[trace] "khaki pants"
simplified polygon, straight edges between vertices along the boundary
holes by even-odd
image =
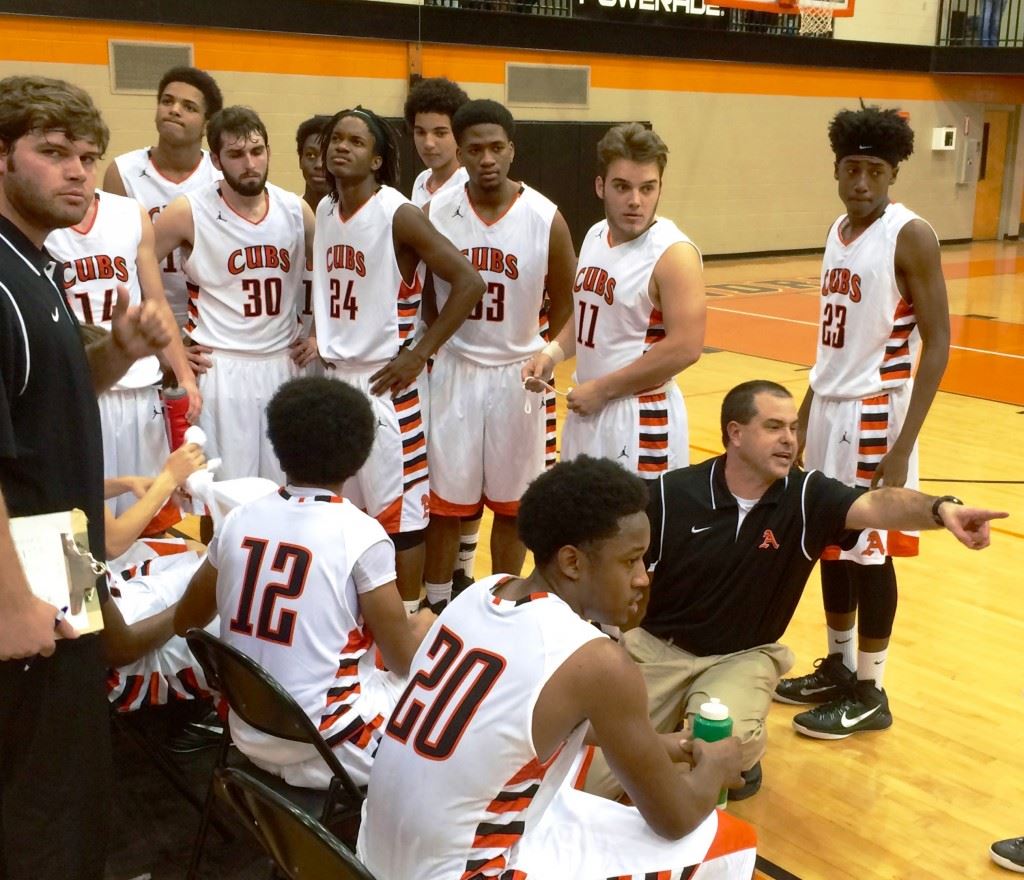
[[[623,644],[640,667],[648,690],[648,707],[652,723],[659,733],[667,733],[682,728],[684,720],[689,728],[701,704],[711,697],[717,697],[728,706],[733,722],[733,733],[741,739],[744,769],[748,769],[761,759],[766,749],[765,719],[772,701],[771,695],[778,681],[793,666],[794,656],[790,649],[780,644],[768,644],[726,655],[695,656],[649,633],[640,627],[624,633]],[[624,791],[597,749],[586,779],[585,791],[611,798],[618,798]]]

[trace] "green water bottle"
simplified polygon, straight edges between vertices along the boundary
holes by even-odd
[[[729,708],[717,698],[712,697],[706,702],[701,704],[699,712],[693,719],[693,738],[708,742],[715,742],[726,738],[732,735],[733,723],[729,715]],[[723,787],[720,792],[716,806],[720,809],[724,809],[727,804],[728,789]]]

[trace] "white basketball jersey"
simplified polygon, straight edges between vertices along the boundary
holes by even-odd
[[[301,334],[305,337],[309,336],[314,327],[313,314],[313,270],[311,261],[304,261],[302,277],[302,294],[298,307],[298,317],[303,329]]]
[[[558,207],[537,191],[523,184],[518,195],[502,217],[490,223],[480,218],[471,203],[467,187],[436,196],[431,203],[430,218],[435,227],[465,255],[488,285],[483,297],[445,345],[447,349],[469,360],[486,365],[503,365],[527,359],[543,347],[538,316],[542,306],[546,282],[551,225]],[[434,285],[438,310],[444,307],[452,285],[435,275]]]
[[[608,222],[604,219],[589,229],[581,248],[573,290],[577,333],[576,356],[576,375],[579,383],[599,378],[635,362],[665,335],[662,315],[650,299],[649,286],[656,264],[667,249],[680,242],[697,247],[671,220],[658,216],[652,226],[636,238],[613,247],[609,242]]]
[[[422,289],[418,274],[411,286],[404,283],[396,257],[392,234],[393,218],[396,210],[411,203],[394,188],[383,186],[346,221],[340,217],[340,203],[330,198],[323,199],[317,207],[314,243],[314,283],[313,306],[319,351],[324,358],[340,360],[357,369],[371,369],[382,365],[394,357],[405,340],[411,337],[417,323]]]
[[[114,161],[117,167],[127,195],[143,205],[154,222],[157,215],[176,198],[222,178],[221,172],[214,167],[208,152],[204,150],[199,163],[189,177],[182,181],[176,182],[164,177],[150,159],[150,148],[144,148],[117,156]],[[187,296],[185,279],[181,271],[182,255],[181,250],[175,249],[165,259],[161,266],[163,283],[166,297],[179,326],[183,326],[187,318]]]
[[[920,218],[900,203],[891,203],[874,223],[850,243],[843,241],[840,231],[845,215],[838,218],[829,231],[822,267],[819,331],[816,359],[810,374],[810,385],[816,395],[835,398],[862,399],[902,385],[909,381],[920,350],[920,338],[913,306],[900,296],[895,273],[895,252],[899,233],[907,223]]]
[[[130,293],[129,305],[139,305],[143,299],[137,273],[137,257],[142,235],[142,218],[136,200],[96,190],[97,210],[89,224],[53,230],[45,241],[45,247],[57,261],[63,263],[62,280],[65,297],[70,308],[82,324],[94,324],[110,331],[117,286],[123,284]],[[146,387],[160,382],[162,373],[158,359],[153,355],[136,361],[112,388],[118,390]]]
[[[432,172],[429,168],[422,171],[416,178],[413,185],[411,196],[411,200],[414,205],[421,208],[442,194],[454,190],[462,188],[468,180],[468,171],[461,165],[436,191],[430,191],[427,186],[427,182]]]
[[[288,487],[238,507],[227,516],[209,547],[209,560],[217,570],[217,598],[221,638],[262,665],[300,705],[330,745],[350,736],[369,720],[358,715],[361,678],[373,675],[376,654],[372,633],[364,626],[352,567],[371,546],[388,539],[382,527],[348,501],[331,494],[310,494]],[[246,755],[273,764],[286,765],[311,756],[297,753],[296,745],[262,734],[232,716],[232,736]],[[372,739],[380,739],[379,730],[373,730]]]
[[[552,593],[537,593],[515,602],[494,597],[493,588],[508,576],[500,575],[477,582],[451,604],[431,628],[412,661],[409,684],[391,716],[374,762],[359,840],[359,853],[375,876],[413,880],[467,877],[486,865],[489,876],[499,877],[505,867],[513,868],[517,841],[536,825],[576,758],[588,725],[580,725],[556,753],[542,764],[533,748],[532,725],[535,704],[546,682],[573,653],[594,639],[607,637]]]
[[[236,213],[220,194],[223,183],[216,182],[188,196],[194,221],[194,245],[184,264],[189,294],[187,333],[197,343],[219,349],[257,353],[279,352],[287,348],[302,332],[296,313],[301,308],[302,282],[305,254],[302,202],[299,196],[268,183],[266,187],[267,210],[260,222],[252,222]]]

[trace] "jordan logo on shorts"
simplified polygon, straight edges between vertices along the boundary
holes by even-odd
[[[772,549],[776,550],[779,549],[779,545],[771,529],[766,529],[763,534],[762,541],[758,548],[759,549]]]
[[[617,458],[628,458],[627,445],[624,445],[622,449]]]
[[[850,444],[850,441],[848,437],[848,432],[844,431],[839,443],[845,443]]]

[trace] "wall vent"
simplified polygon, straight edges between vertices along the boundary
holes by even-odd
[[[109,44],[109,63],[112,92],[116,94],[156,94],[160,79],[167,70],[176,66],[193,66],[193,46],[189,44],[179,44],[119,41],[111,40]]]
[[[512,106],[544,106],[574,108],[587,108],[589,103],[589,80],[590,68],[586,66],[563,66],[508,63],[506,67],[506,102]]]

